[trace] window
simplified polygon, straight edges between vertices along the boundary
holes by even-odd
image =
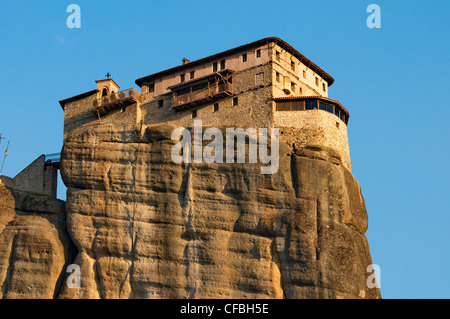
[[[300,86],[299,90],[299,94],[302,95],[302,88]]]
[[[102,91],[102,97],[105,96],[107,96],[107,90],[105,87]]]
[[[245,52],[242,56],[242,62],[246,62],[247,60],[247,55]]]
[[[275,100],[275,107],[276,111],[294,111],[315,110],[320,109],[335,115],[341,119],[346,124],[346,117],[342,109],[338,106],[331,104],[325,102],[320,99],[309,99],[305,100],[292,97],[287,99]],[[335,125],[338,127],[340,125]]]
[[[260,58],[261,56],[261,51],[259,48],[256,52],[256,58]]]
[[[291,85],[291,91],[295,93],[296,88],[296,84],[292,82]]]
[[[218,68],[218,64],[219,63],[215,62],[213,64],[213,72],[217,72]]]
[[[307,79],[306,78],[306,72],[307,71],[303,70],[303,78]]]
[[[310,110],[317,109],[317,100],[308,100],[306,101],[305,102],[305,108],[306,110]]]
[[[217,103],[215,104],[214,105],[214,112],[218,112],[219,110],[219,104]]]
[[[276,60],[279,61],[280,61],[280,52],[278,51],[275,52]]]
[[[295,62],[291,60],[291,70],[295,71]]]
[[[234,97],[232,101],[232,106],[237,106],[238,104],[238,97]]]
[[[192,118],[196,118],[197,116],[197,110],[193,110],[192,113]]]
[[[299,111],[303,110],[303,101],[291,101],[291,110],[294,111]]]
[[[327,112],[334,113],[333,106],[331,105],[327,105],[327,110],[326,108]]]
[[[190,79],[194,79],[195,75],[195,71],[191,71],[190,74]]]
[[[319,84],[319,80],[317,76],[315,79],[315,83],[317,87]]]
[[[322,88],[325,93],[326,89],[325,83],[322,83]]]
[[[276,105],[276,110],[279,111],[290,111],[290,102],[288,101],[284,101],[280,102],[277,102]]]
[[[180,83],[186,82],[185,81],[185,74],[181,74],[180,77]]]
[[[155,85],[153,84],[155,83],[151,83],[149,86],[149,93],[154,92]]]
[[[220,61],[220,68],[221,70],[225,69],[225,59],[224,59]]]
[[[297,101],[294,100],[290,101],[282,101],[276,102],[276,110],[279,111],[301,111],[304,109],[303,106],[303,101]]]
[[[324,103],[321,101],[319,101],[319,108],[320,110],[324,110],[331,113],[334,113],[333,105],[328,104]]]
[[[279,82],[280,82],[280,76],[279,72],[276,72],[276,81]]]
[[[162,107],[163,105],[163,100],[158,100],[158,107]]]

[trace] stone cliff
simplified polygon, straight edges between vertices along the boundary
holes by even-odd
[[[368,224],[367,213],[359,185],[336,152],[331,149],[313,145],[302,145],[280,142],[280,167],[277,174],[261,175],[258,164],[174,164],[170,156],[175,141],[170,140],[173,127],[165,125],[153,126],[137,130],[135,126],[117,126],[105,124],[74,131],[66,138],[62,152],[61,173],[68,190],[66,206],[67,230],[78,251],[74,263],[81,267],[81,289],[62,286],[59,298],[380,298],[379,290],[366,287],[367,267],[372,263],[365,234]],[[22,247],[17,226],[9,224],[1,233],[13,247]],[[62,246],[52,248],[58,257],[51,285],[61,277],[57,272],[64,263]],[[14,254],[1,252],[4,261]],[[14,211],[9,207],[9,214],[13,217]],[[12,232],[18,238],[14,242]]]
[[[14,181],[6,177],[1,177],[0,186],[0,298],[25,299],[57,298],[64,282],[65,270],[69,263],[73,261],[76,251],[66,230],[64,202],[46,195],[22,191],[15,188]]]

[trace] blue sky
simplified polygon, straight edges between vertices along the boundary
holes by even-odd
[[[2,174],[13,177],[40,154],[59,152],[62,146],[63,112],[58,101],[95,88],[95,82],[109,72],[122,88],[136,87],[134,79],[180,64],[183,57],[193,60],[268,36],[276,36],[285,40],[333,76],[336,82],[329,88],[329,97],[340,101],[351,112],[348,128],[353,174],[360,181],[369,217],[369,229],[366,233],[374,263],[381,266],[381,291],[384,298],[450,298],[449,250],[450,236],[450,219],[448,206],[449,184],[449,129],[450,19],[450,0],[420,1],[331,1],[78,1],[0,1],[0,8],[0,133],[11,142]],[[81,29],[70,29],[66,26],[67,6],[73,2],[81,7]],[[366,8],[373,2],[381,7],[381,29],[368,29]],[[2,161],[5,144],[3,139],[0,149]],[[64,190],[61,186],[58,197],[65,198]]]

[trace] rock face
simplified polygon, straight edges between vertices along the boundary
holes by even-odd
[[[65,267],[73,260],[76,251],[66,230],[64,202],[45,195],[36,194],[17,190],[12,187],[7,178],[3,177],[0,183],[0,298],[28,299],[43,298],[56,298],[59,294],[64,278]]]
[[[380,298],[379,290],[367,287],[367,266],[372,263],[365,234],[368,224],[364,201],[357,181],[343,165],[339,156],[331,149],[310,145],[301,147],[280,141],[280,169],[273,175],[260,175],[260,164],[174,164],[170,156],[175,141],[170,140],[173,127],[162,125],[136,130],[135,126],[98,125],[71,134],[65,141],[62,156],[61,173],[68,189],[66,207],[68,232],[78,250],[74,263],[81,267],[81,288],[69,288],[63,284],[59,297],[64,298]],[[13,247],[21,247],[25,240],[21,232],[9,224],[2,232],[2,241],[14,242]],[[55,272],[60,271],[64,261],[60,254],[53,262]],[[56,239],[58,230],[46,231],[46,235],[54,238],[54,244],[63,250]],[[1,277],[5,270],[0,264]],[[13,216],[13,208],[8,211]]]

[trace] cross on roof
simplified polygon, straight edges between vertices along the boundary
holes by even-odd
[[[111,76],[111,75],[109,72],[105,75],[108,80]]]

